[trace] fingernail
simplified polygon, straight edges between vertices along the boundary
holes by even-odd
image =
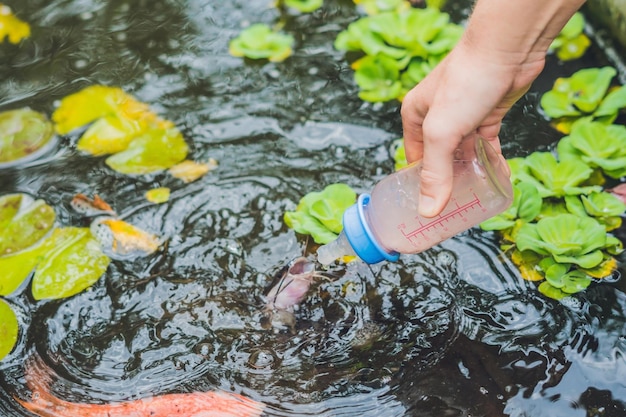
[[[426,195],[420,194],[419,199],[419,205],[418,210],[420,214],[425,217],[432,217],[435,205],[435,200],[431,197]]]

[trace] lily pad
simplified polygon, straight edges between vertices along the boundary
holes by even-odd
[[[12,351],[17,342],[19,326],[16,315],[8,303],[0,299],[0,360],[1,360]]]
[[[33,297],[38,300],[45,299],[58,299],[72,296],[82,291],[95,283],[105,272],[110,262],[110,258],[102,252],[100,245],[95,239],[88,228],[80,228],[70,227],[55,229],[46,243],[46,252],[43,259],[36,268],[32,286]]]
[[[28,196],[23,194],[11,195],[0,197],[0,223],[3,227],[0,231],[0,256],[6,255],[18,252],[27,248],[34,244],[45,236],[53,226],[56,216],[54,210],[42,200],[34,200]],[[18,199],[20,207],[16,210]]]
[[[53,126],[46,116],[28,108],[8,111],[0,113],[0,168],[26,162],[37,158],[54,144],[53,137]]]
[[[11,294],[28,278],[45,255],[47,247],[44,243],[39,245],[14,254],[0,257],[0,286],[0,296],[7,296]]]
[[[116,171],[126,174],[147,174],[167,169],[184,160],[187,157],[188,147],[181,133],[176,128],[166,129],[167,130],[152,129],[135,138],[130,144],[127,149],[111,156],[106,159],[106,164]]]

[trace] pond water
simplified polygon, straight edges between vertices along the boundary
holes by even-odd
[[[165,175],[130,177],[113,172],[102,160],[75,152],[76,135],[64,136],[49,155],[22,168],[0,171],[0,193],[23,192],[44,199],[54,207],[61,225],[87,226],[90,222],[69,207],[75,193],[99,194],[126,220],[168,240],[162,249],[148,257],[112,262],[106,274],[90,290],[63,301],[34,301],[25,287],[6,299],[19,314],[21,332],[16,349],[0,363],[0,416],[30,416],[12,397],[27,398],[23,368],[28,357],[39,357],[54,375],[50,389],[67,401],[101,404],[165,394],[219,389],[239,393],[266,404],[266,416],[626,416],[626,289],[623,280],[593,286],[570,302],[562,303],[541,296],[500,252],[495,236],[475,228],[419,255],[403,256],[399,263],[368,266],[358,262],[330,267],[297,310],[294,331],[266,329],[263,325],[264,294],[285,265],[294,258],[314,253],[307,239],[286,228],[281,217],[307,193],[341,181],[364,193],[394,168],[388,147],[402,134],[398,103],[374,105],[360,101],[347,60],[331,46],[336,35],[359,16],[351,1],[328,1],[322,10],[308,15],[282,14],[266,0],[242,1],[124,0],[4,0],[34,31],[22,46],[0,46],[0,111],[27,106],[50,115],[59,99],[94,83],[121,87],[179,126],[190,146],[192,159],[216,158],[220,168],[188,185]],[[560,137],[536,110],[538,101],[557,76],[569,75],[580,67],[612,64],[603,50],[594,45],[583,59],[565,65],[550,59],[546,71],[508,116],[501,135],[507,158],[550,148]],[[230,57],[227,44],[247,24],[261,22],[271,24],[283,19],[283,30],[297,37],[296,53],[280,65]],[[160,185],[172,188],[172,198],[164,205],[147,203],[143,192]],[[467,3],[452,3],[449,9],[455,21],[461,23],[468,13]]]

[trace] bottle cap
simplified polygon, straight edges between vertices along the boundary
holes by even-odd
[[[370,200],[370,194],[361,194],[358,199],[356,204],[347,209],[344,213],[343,218],[343,231],[353,249],[357,256],[367,263],[372,264],[380,262],[384,260],[392,261],[397,261],[400,255],[395,252],[387,252],[380,246],[368,225],[366,221],[364,210]]]

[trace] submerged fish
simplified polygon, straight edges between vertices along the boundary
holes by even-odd
[[[131,401],[102,404],[74,403],[59,398],[50,393],[48,385],[49,378],[43,366],[27,366],[26,373],[27,386],[32,392],[31,401],[15,398],[24,408],[36,415],[43,417],[191,417],[259,417],[265,408],[263,404],[238,394],[217,391],[174,394],[168,394]]]
[[[288,326],[293,332],[295,325],[295,318],[293,314],[294,308],[306,297],[311,285],[316,278],[323,278],[325,276],[316,271],[314,262],[310,261],[304,257],[300,257],[293,260],[289,265],[287,269],[281,276],[276,283],[269,291],[266,297],[265,314],[264,320],[266,327],[273,326],[278,328]]]

